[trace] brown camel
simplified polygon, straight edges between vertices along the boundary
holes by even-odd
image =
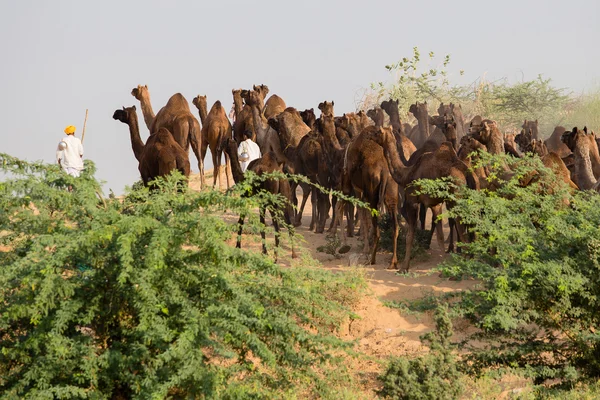
[[[343,117],[341,116],[336,116],[338,117],[334,117],[334,121],[336,129],[336,136],[341,146],[344,147],[352,140],[349,133],[346,129],[343,128]]]
[[[382,147],[368,138],[369,132],[378,128],[369,127],[349,144],[344,154],[342,188],[345,195],[354,195],[369,204],[370,209],[379,209],[381,202],[385,203],[386,208],[392,217],[393,227],[393,253],[389,268],[397,269],[397,250],[396,245],[399,232],[398,215],[398,186],[391,178],[389,169],[385,159]],[[377,248],[380,235],[377,213],[372,213],[370,226],[373,230],[373,242],[370,252],[370,263],[375,265]],[[364,239],[365,247],[368,248],[368,210],[361,210],[360,214],[362,218],[361,229]],[[341,219],[343,206],[345,202],[340,200],[336,209],[336,219]],[[333,121],[324,116],[324,124],[330,127]],[[383,129],[389,129],[391,134],[391,128],[379,128]],[[350,220],[348,229],[351,230]]]
[[[451,103],[448,105],[446,105],[442,102],[438,108],[438,114],[441,116],[445,115],[452,116],[456,124],[457,139],[459,142],[466,133],[464,115],[463,117],[462,108],[459,104],[457,107],[455,104]]]
[[[305,124],[314,132],[316,119],[316,116],[313,108],[311,108],[300,112],[301,117]]]
[[[590,137],[594,134],[588,134],[587,129],[583,130],[580,130],[575,126],[571,132],[565,132],[562,137],[563,142],[566,144],[573,153],[575,158],[575,173],[573,177],[573,180],[581,190],[587,190],[592,189],[597,191],[597,180],[594,175],[590,155]]]
[[[418,205],[423,204],[429,208],[434,209],[446,200],[442,198],[436,198],[423,194],[418,194],[418,188],[409,184],[418,179],[436,179],[446,177],[451,177],[457,185],[467,185],[473,189],[478,189],[479,185],[475,176],[470,172],[468,167],[458,158],[450,142],[444,142],[436,151],[423,154],[414,166],[406,167],[402,164],[391,128],[381,128],[367,136],[383,147],[388,166],[392,177],[405,191],[405,197],[402,209],[407,222],[406,253],[402,266],[402,271],[408,271],[412,247],[417,221]],[[438,240],[443,248],[443,233],[438,229]],[[464,235],[461,227],[459,239]],[[448,207],[452,207],[451,203],[446,202]]]
[[[300,141],[311,129],[304,122],[299,112],[294,107],[289,107],[276,116],[268,120],[269,125],[277,132],[280,140],[282,149],[284,149],[288,146],[297,147]]]
[[[577,185],[571,180],[571,173],[561,158],[555,152],[549,152],[544,142],[540,139],[533,139],[532,141],[525,151],[538,155],[541,159],[545,167],[551,169],[555,175],[572,189],[579,189]]]
[[[139,100],[142,106],[142,111],[147,125],[151,121],[149,129],[151,135],[164,127],[170,132],[177,143],[188,153],[190,145],[197,159],[201,178],[201,187],[205,186],[203,160],[200,153],[202,143],[200,126],[198,121],[191,113],[188,102],[181,93],[176,93],[170,98],[165,106],[160,109],[158,113],[154,115],[147,86],[138,85],[138,87],[132,90],[132,95]]]
[[[411,132],[407,134],[408,138],[412,141],[416,148],[418,149],[423,146],[423,145],[430,135],[430,127],[429,120],[428,107],[427,102],[422,103],[416,102],[417,103],[410,106],[409,111],[414,115],[418,122],[416,126],[412,128]]]
[[[545,142],[546,148],[547,146],[548,151],[553,152],[557,154],[562,158],[568,157],[572,153],[568,147],[562,141],[562,135],[566,132],[565,128],[561,126],[557,126],[551,135]]]
[[[168,175],[172,170],[176,169],[180,171],[184,176],[188,177],[190,173],[190,165],[188,155],[174,139],[170,132],[165,128],[160,128],[154,135],[150,135],[145,144],[143,142],[140,137],[137,113],[134,106],[116,110],[113,114],[113,119],[117,120],[128,125],[129,127],[131,143],[134,155],[138,161],[138,167],[144,184],[147,185],[152,180],[160,176]]]
[[[232,133],[232,127],[225,110],[222,106],[220,101],[216,101],[211,108],[210,112],[207,116],[207,101],[206,96],[197,95],[192,102],[198,109],[202,124],[201,135],[202,139],[201,156],[204,161],[206,154],[207,148],[210,147],[214,171],[213,176],[213,188],[218,180],[220,189],[222,187],[221,176],[221,160],[222,152],[219,145],[225,137],[231,137]],[[230,173],[230,164],[227,152],[225,156],[226,175],[227,189],[230,185],[229,177]]]
[[[373,109],[369,109],[366,114],[374,123],[376,128],[380,128],[384,126],[384,118],[385,118],[383,109],[379,107],[374,107]]]
[[[286,104],[282,98],[275,94],[272,94],[266,102],[264,107],[263,114],[267,120],[271,118],[276,116],[287,108]]]
[[[491,154],[505,154],[504,143],[504,137],[498,128],[495,122],[490,120],[483,120],[476,130],[472,130],[471,134],[475,139],[479,141],[486,146],[487,151]]]
[[[252,118],[251,107],[244,103],[242,96],[243,89],[233,89],[232,92],[234,102],[235,120],[232,128],[233,130],[234,138],[239,145],[243,139],[243,135],[244,131],[248,131],[252,132],[253,140],[255,140],[255,133]]]
[[[404,156],[405,160],[408,160],[416,150],[416,148],[412,141],[406,136],[407,132],[399,117],[398,100],[390,100],[381,102],[381,107],[388,115],[390,119],[390,124],[392,127],[396,140],[399,145],[399,152],[402,148],[402,153]]]
[[[253,90],[242,94],[251,113],[252,119],[251,119],[256,135],[256,143],[259,145],[262,155],[272,151],[275,154],[278,161],[286,164],[289,169],[291,168],[292,164],[285,155],[282,148],[278,133],[272,128],[268,124],[264,116],[260,111],[261,98],[258,92]]]
[[[261,85],[253,85],[253,90],[256,91],[259,95],[261,101],[260,103],[260,107],[261,113],[264,111],[265,107],[265,99],[268,93],[269,93],[269,87],[263,84]]]
[[[531,135],[532,139],[539,139],[538,119],[537,121],[537,119],[534,121],[524,120],[524,122],[522,126],[522,131],[529,132]]]
[[[293,213],[293,208],[291,204],[292,196],[290,185],[287,179],[275,179],[273,178],[260,182],[257,186],[253,187],[251,195],[255,195],[262,190],[275,194],[281,194],[286,200],[286,206],[283,211],[284,220],[286,224],[291,225]],[[283,172],[283,164],[278,162],[274,152],[268,152],[260,158],[253,161],[249,164],[247,170],[251,171],[260,176],[267,173],[279,172]],[[237,142],[230,138],[225,138],[221,144],[223,151],[229,155],[231,161],[233,177],[236,184],[244,181],[245,177],[239,162],[238,155]],[[271,211],[273,226],[275,230],[275,244],[277,249],[279,246],[279,221],[273,214],[273,210],[280,206],[274,204],[268,204],[260,206],[260,221],[263,227],[261,230],[262,246],[262,251],[266,256],[267,252],[265,233],[265,216],[267,208]],[[236,247],[241,249],[241,239],[245,215],[241,214],[238,222],[239,226]],[[292,258],[296,258],[293,242],[293,232],[289,231],[292,250]],[[274,257],[277,258],[277,252]]]
[[[318,105],[318,108],[321,112],[322,117],[323,115],[334,116],[334,101],[328,102],[329,101],[324,101]]]

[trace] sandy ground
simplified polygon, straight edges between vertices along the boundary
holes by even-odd
[[[362,243],[357,236],[348,239],[351,250],[339,258],[316,249],[327,244],[327,230],[330,220],[327,221],[325,234],[317,234],[309,230],[311,210],[311,204],[309,199],[303,213],[302,226],[296,228],[296,233],[302,237],[302,246],[326,269],[336,272],[346,271],[350,268],[359,268],[364,272],[368,282],[368,293],[353,310],[360,318],[348,322],[338,333],[342,339],[357,341],[357,350],[368,356],[355,362],[356,369],[360,370],[360,377],[366,389],[372,389],[376,384],[376,377],[382,370],[384,366],[382,362],[393,356],[422,354],[428,350],[421,343],[420,336],[434,328],[431,312],[409,313],[383,305],[383,301],[402,301],[418,299],[466,289],[475,285],[474,281],[452,281],[439,277],[439,273],[431,270],[449,256],[433,241],[425,261],[411,261],[410,274],[402,275],[387,268],[391,260],[391,253],[386,251],[378,251],[375,265],[366,264],[368,259],[362,252]],[[243,237],[242,248],[260,248],[256,239]],[[467,325],[461,326],[460,322],[455,328],[455,335],[457,339],[463,336],[471,328]],[[190,177],[190,188],[199,189],[199,177],[195,175]],[[284,232],[282,254],[289,255],[291,251]],[[212,171],[208,171],[206,181],[212,186]],[[444,223],[445,236],[448,236],[448,225]],[[298,189],[299,202],[302,198],[301,190]],[[222,188],[226,185],[223,173]],[[237,218],[237,216],[229,215],[224,218]],[[273,242],[272,234],[267,240]],[[429,213],[427,219],[431,220]]]

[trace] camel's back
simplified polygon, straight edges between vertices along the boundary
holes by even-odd
[[[286,104],[283,99],[275,94],[272,94],[266,102],[263,112],[266,118],[268,119],[277,115],[282,112],[286,109]]]

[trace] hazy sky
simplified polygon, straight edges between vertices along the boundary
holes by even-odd
[[[129,93],[138,84],[148,84],[155,113],[178,91],[190,101],[197,94],[207,94],[209,106],[219,98],[229,110],[232,88],[248,88],[255,84],[266,84],[290,105],[300,109],[315,107],[323,100],[334,100],[336,113],[354,110],[357,93],[372,82],[388,78],[384,65],[412,55],[412,48],[417,45],[422,53],[451,54],[450,73],[465,69],[464,81],[471,81],[485,73],[488,80],[506,77],[510,80],[533,79],[540,73],[553,79],[555,84],[579,92],[600,81],[600,27],[600,1],[584,0],[426,1],[247,1],[71,1],[19,0],[0,3],[0,47],[2,54],[0,81],[0,108],[3,118],[0,151],[29,160],[54,161],[56,146],[66,125],[74,124],[80,137],[86,107],[89,113],[85,137],[85,157],[96,161],[99,178],[117,193],[140,177],[132,151],[127,126],[111,118],[114,110],[123,106],[137,105],[142,139],[148,135],[138,103]],[[194,172],[198,167],[193,155],[190,159]]]

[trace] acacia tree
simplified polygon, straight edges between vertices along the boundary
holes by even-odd
[[[365,282],[345,273],[335,275],[312,268],[283,268],[255,252],[242,251],[227,244],[237,227],[221,218],[225,209],[247,213],[266,199],[267,194],[245,199],[238,194],[249,189],[252,179],[228,195],[213,191],[179,193],[177,177],[157,181],[161,190],[150,193],[146,187],[130,191],[123,199],[102,199],[92,163],[88,161],[81,177],[71,178],[52,165],[28,163],[0,153],[0,167],[12,177],[0,183],[0,243],[11,250],[0,254],[0,390],[5,398],[209,398],[270,398],[300,391],[312,396],[335,396],[338,380],[346,376],[336,362],[348,345],[330,334],[345,316],[354,292]],[[274,203],[283,209],[280,197],[267,198]]]

